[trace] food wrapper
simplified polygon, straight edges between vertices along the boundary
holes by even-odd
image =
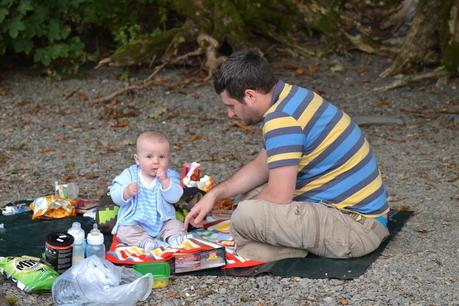
[[[212,188],[214,183],[212,177],[205,175],[201,178],[200,167],[200,163],[194,162],[190,164],[185,164],[182,171],[182,187],[196,187],[204,192],[208,192]]]
[[[28,293],[33,293],[50,292],[53,282],[58,278],[59,274],[50,267],[42,263],[39,258],[28,256],[22,256],[18,257],[0,257],[0,274],[3,274],[7,279],[11,279],[17,286],[20,289]]]
[[[75,206],[76,202],[76,199],[67,199],[62,197],[49,195],[50,196],[41,197],[36,199],[30,204],[30,208],[33,212],[32,219],[38,219],[36,218],[45,219],[59,219],[69,217],[76,217],[76,210]]]
[[[230,219],[234,209],[234,204],[232,200],[227,198],[223,199],[221,199],[216,201],[210,213],[212,217],[216,219],[217,220],[226,220]]]

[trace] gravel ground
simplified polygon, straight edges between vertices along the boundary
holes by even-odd
[[[363,276],[351,281],[319,280],[265,276],[251,278],[187,276],[172,277],[169,288],[153,291],[148,300],[138,305],[223,305],[458,305],[459,243],[458,200],[458,125],[459,79],[453,79],[439,87],[431,80],[375,94],[372,89],[390,82],[377,80],[377,76],[388,64],[387,59],[358,53],[319,60],[297,59],[279,55],[273,65],[279,78],[317,90],[360,122],[367,137],[378,157],[381,169],[389,189],[391,207],[408,207],[416,213]],[[0,205],[19,199],[32,199],[52,192],[54,181],[78,183],[82,197],[97,198],[103,194],[111,179],[132,162],[135,137],[141,130],[158,129],[168,134],[173,145],[172,164],[179,171],[184,162],[199,161],[205,174],[211,175],[219,182],[255,156],[261,142],[260,130],[255,126],[248,130],[242,129],[226,118],[224,109],[209,84],[196,86],[177,92],[157,87],[120,96],[110,103],[94,103],[95,98],[112,92],[124,86],[119,79],[122,70],[113,68],[86,71],[83,79],[52,81],[33,71],[5,66],[1,68],[0,97]],[[49,305],[54,303],[50,294],[34,295],[24,294],[10,282],[0,279],[0,294],[17,296],[17,305]],[[148,71],[140,70],[129,74],[132,82],[148,76]],[[171,78],[185,72],[169,70],[162,76]],[[120,114],[128,117],[113,119]]]

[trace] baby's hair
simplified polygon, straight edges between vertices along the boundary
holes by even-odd
[[[143,141],[147,140],[162,143],[169,143],[167,136],[163,133],[158,131],[147,131],[140,134],[137,139],[136,146],[138,152],[139,148],[139,144]]]

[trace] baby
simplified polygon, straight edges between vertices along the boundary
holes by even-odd
[[[120,206],[117,221],[111,233],[116,235],[123,244],[138,246],[149,251],[161,245],[155,238],[166,242],[173,247],[177,247],[185,240],[193,236],[184,231],[182,222],[176,220],[175,209],[172,204],[178,202],[183,193],[179,174],[173,170],[168,168],[169,164],[169,143],[167,137],[159,132],[150,131],[142,133],[138,138],[136,145],[137,151],[134,157],[136,164],[129,167],[114,179],[110,189],[110,194],[114,203]]]

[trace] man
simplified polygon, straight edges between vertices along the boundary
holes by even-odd
[[[214,75],[214,88],[226,107],[230,118],[237,117],[247,124],[254,124],[263,121],[263,134],[264,146],[255,159],[243,167],[230,178],[207,193],[193,208],[185,220],[185,229],[189,223],[198,227],[202,226],[205,217],[211,210],[216,200],[242,194],[255,190],[255,196],[239,202],[231,218],[233,234],[239,255],[253,260],[272,261],[289,257],[304,257],[308,251],[317,255],[333,258],[345,258],[362,256],[375,250],[388,235],[387,224],[387,195],[375,157],[361,131],[348,115],[310,90],[278,81],[274,77],[269,64],[253,51],[242,51],[231,55]]]

